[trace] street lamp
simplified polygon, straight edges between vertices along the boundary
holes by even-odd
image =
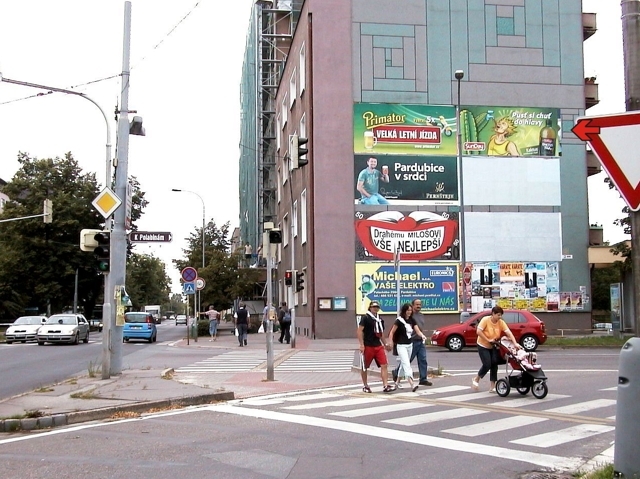
[[[203,198],[197,193],[193,191],[188,190],[176,189],[174,188],[170,191],[175,192],[181,192],[190,193],[196,195],[200,200],[202,204],[202,268],[205,269],[205,208],[205,204]],[[196,325],[200,308],[200,292],[198,289],[198,310],[196,313]]]
[[[466,279],[464,276],[464,271],[466,267],[466,249],[465,226],[464,215],[465,211],[464,198],[462,143],[461,114],[460,92],[461,86],[461,81],[464,77],[464,70],[456,70],[454,74],[457,84],[457,101],[456,105],[457,137],[457,161],[459,185],[459,219],[460,253],[460,267],[463,279],[462,284],[462,300],[463,304],[461,318],[461,322],[468,316],[467,307],[467,290]]]

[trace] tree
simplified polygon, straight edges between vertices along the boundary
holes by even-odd
[[[248,297],[253,295],[254,286],[260,274],[256,269],[240,268],[241,260],[241,254],[230,254],[230,226],[228,222],[221,227],[217,227],[215,221],[211,220],[205,227],[205,268],[202,270],[202,228],[198,229],[187,238],[188,245],[183,251],[185,259],[174,260],[174,264],[179,271],[188,266],[196,267],[201,278],[205,279],[206,285],[201,292],[201,306],[204,310],[208,304],[212,304],[219,310],[229,309],[233,305],[234,299],[241,297]]]
[[[610,310],[610,284],[620,282],[622,277],[621,274],[621,262],[617,262],[614,265],[606,268],[595,268],[592,270],[591,279],[592,303],[593,310],[608,311]]]
[[[144,305],[157,304],[166,304],[168,300],[170,292],[170,279],[166,273],[165,268],[165,264],[158,258],[152,255],[132,253],[127,260],[126,283],[126,289],[133,305],[134,310],[142,310]]]
[[[38,159],[21,152],[18,156],[20,167],[10,182],[3,187],[3,191],[11,200],[6,203],[2,215],[4,219],[42,214],[44,199],[50,199],[53,203],[53,223],[46,224],[39,218],[0,223],[0,286],[0,303],[17,303],[22,310],[25,306],[36,307],[43,313],[49,306],[52,312],[58,312],[73,302],[76,270],[78,274],[79,297],[86,311],[92,309],[102,289],[103,279],[95,270],[93,256],[80,251],[78,244],[81,228],[100,228],[104,220],[90,204],[98,193],[95,173],[83,174],[72,154],[68,152],[64,158]],[[19,299],[13,294],[12,290],[19,292]]]

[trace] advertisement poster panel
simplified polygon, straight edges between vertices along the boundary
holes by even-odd
[[[462,107],[460,119],[463,155],[503,156],[532,156],[555,157],[561,156],[560,144],[559,109],[549,108],[505,107],[491,106]]]
[[[458,312],[458,264],[424,264],[410,263],[406,264],[401,262],[398,276],[393,263],[356,263],[356,314],[366,314],[369,303],[374,300],[379,302],[381,309],[380,314],[397,314],[398,310],[397,297],[397,281],[400,280],[400,303],[410,302],[419,297],[422,301],[422,310],[423,314],[446,312]]]
[[[458,203],[458,185],[457,162],[455,157],[432,157],[387,155],[378,157],[369,155],[355,155],[354,164],[354,175],[356,179],[354,199],[356,204],[378,205],[399,204],[410,202],[414,204],[453,205]]]
[[[448,155],[455,156],[457,152],[457,143],[455,133],[456,114],[454,106],[422,105],[392,104],[383,103],[355,103],[354,108],[354,154],[373,154]]]
[[[414,211],[408,214],[403,212],[390,210],[381,212],[355,211],[356,246],[356,261],[389,261],[394,259],[396,250],[404,261],[430,261],[437,260],[452,261],[459,260],[460,255],[458,227],[458,212],[444,212]]]

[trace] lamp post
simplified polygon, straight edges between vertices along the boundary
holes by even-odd
[[[467,289],[466,278],[464,277],[466,265],[466,249],[465,226],[464,215],[465,211],[464,198],[463,168],[462,145],[461,114],[460,92],[461,88],[461,81],[464,77],[464,70],[456,70],[454,74],[457,81],[457,101],[456,105],[457,137],[457,159],[459,190],[459,219],[460,253],[460,267],[463,279],[462,284],[462,307],[461,322],[468,316],[467,307]]]
[[[202,204],[202,269],[206,268],[205,267],[205,216],[206,218],[205,209],[205,204],[203,198],[197,193],[193,191],[173,188],[171,191],[174,192],[181,192],[190,193],[196,195],[200,200]],[[198,315],[200,311],[200,292],[198,289],[198,308],[195,315],[196,324],[197,326]],[[197,333],[195,339],[197,342]]]
[[[23,81],[10,79],[3,76],[0,71],[0,81],[3,82],[53,92],[63,93],[83,98],[94,104],[100,111],[105,121],[106,127],[106,145],[105,178],[105,186],[110,188],[112,183],[111,174],[111,128],[104,110],[98,103],[84,93],[76,91],[42,85]],[[102,379],[108,379],[111,366],[111,348],[110,343],[112,324],[111,319],[111,295],[108,293],[113,291],[110,280],[110,274],[105,274],[103,308],[103,329],[102,352]],[[111,218],[105,218],[105,231],[111,231]]]

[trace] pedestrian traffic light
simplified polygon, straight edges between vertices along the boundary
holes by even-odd
[[[97,263],[97,267],[98,271],[105,273],[110,271],[110,232],[105,231],[101,231],[95,234],[94,238],[98,246],[93,250],[98,262]]]
[[[291,135],[290,146],[290,155],[292,162],[291,168],[294,169],[304,166],[308,164],[308,160],[306,157],[309,149],[302,147],[308,143],[308,138],[299,137],[298,135]]]
[[[296,292],[301,292],[304,288],[304,271],[299,271],[301,272],[297,272],[295,280],[296,280]]]
[[[282,242],[282,233],[280,229],[273,229],[269,231],[269,240],[270,244],[281,244]]]
[[[295,271],[293,270],[286,270],[285,273],[285,285],[288,286],[292,286],[294,281],[295,273]]]

